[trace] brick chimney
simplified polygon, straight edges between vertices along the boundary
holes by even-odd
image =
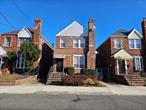
[[[144,54],[144,68],[146,72],[146,18],[144,18],[142,22],[142,28],[143,40]]]
[[[87,61],[87,68],[94,69],[95,69],[95,65],[96,67],[95,63],[96,65],[95,61],[96,62],[95,47],[95,20],[93,19],[89,19],[88,26],[88,46]]]
[[[42,23],[41,19],[38,17],[36,17],[34,21],[34,29],[33,42],[34,44],[38,45],[39,49],[40,47],[40,37],[41,33]]]

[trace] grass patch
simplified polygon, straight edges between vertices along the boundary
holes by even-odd
[[[28,75],[24,75],[16,74],[7,74],[9,75],[4,75],[0,77],[0,81],[13,81],[26,78],[28,77]]]

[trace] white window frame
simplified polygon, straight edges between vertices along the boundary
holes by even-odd
[[[84,38],[77,38],[73,39],[73,48],[85,48],[85,40]],[[75,47],[74,43],[75,45],[75,41],[76,39],[78,43],[78,47]],[[84,42],[84,47],[81,47],[81,40],[83,40]]]
[[[61,48],[65,48],[66,46],[66,42],[65,38],[60,38],[60,48]],[[65,46],[63,47],[62,47],[61,43],[62,43],[63,40],[65,44]]]
[[[25,69],[25,62],[24,58],[22,54],[17,54],[16,67],[16,69]],[[23,63],[23,67],[22,65]],[[22,61],[23,61],[23,62],[22,63]]]
[[[122,39],[120,38],[115,38],[114,41],[114,46],[117,50],[118,49],[122,48]],[[116,43],[117,45],[117,40],[120,40],[121,42],[121,46],[119,47],[117,47]]]
[[[11,40],[11,36],[6,36],[5,41],[5,46],[7,47],[11,47]],[[8,45],[7,39],[8,38],[10,38],[10,41],[8,46],[7,43]]]
[[[129,39],[129,49],[142,49],[141,39]],[[131,48],[130,45],[130,40],[134,40],[134,48]],[[137,48],[136,45],[136,40],[139,40],[140,42],[140,48]]]
[[[75,66],[75,69],[81,69],[85,68],[85,55],[73,55],[73,68],[74,66],[74,57],[82,57],[80,56],[84,57],[84,63],[83,61],[84,67],[83,68],[79,68],[81,67],[77,68]],[[80,66],[80,61],[79,64]]]
[[[134,63],[133,68],[135,65],[135,70],[138,71],[142,71],[144,69],[143,60],[142,56],[133,56],[133,65]],[[137,67],[137,64],[135,60],[136,59],[140,60],[139,61],[139,64],[141,64]],[[139,70],[138,68],[139,66],[140,68]]]

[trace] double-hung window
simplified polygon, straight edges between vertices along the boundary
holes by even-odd
[[[73,44],[73,48],[84,48],[85,46],[85,39],[81,39],[78,38],[74,39]]]
[[[139,39],[129,39],[129,48],[132,49],[141,49],[141,40]]]
[[[25,38],[20,38],[20,45],[24,44],[25,40]]]
[[[66,45],[65,38],[61,38],[60,41],[60,48],[65,48]]]
[[[85,66],[85,56],[83,55],[74,55],[73,58],[73,64],[75,68],[84,68]]]
[[[134,56],[133,59],[133,64],[134,70],[138,71],[142,71],[143,69],[143,60],[141,56]]]
[[[5,43],[6,47],[10,47],[11,45],[11,37],[6,37],[6,39]]]
[[[115,48],[122,48],[122,40],[120,38],[116,38],[114,42],[115,46]]]

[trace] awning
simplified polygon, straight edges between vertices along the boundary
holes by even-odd
[[[61,54],[55,54],[54,53],[53,58],[59,58],[57,59],[61,58],[64,59],[65,57],[65,55]]]
[[[0,45],[0,56],[5,57],[7,57],[7,53]]]
[[[116,59],[129,60],[134,58],[128,53],[128,52],[123,49],[122,49],[118,51],[111,56],[114,57]]]

